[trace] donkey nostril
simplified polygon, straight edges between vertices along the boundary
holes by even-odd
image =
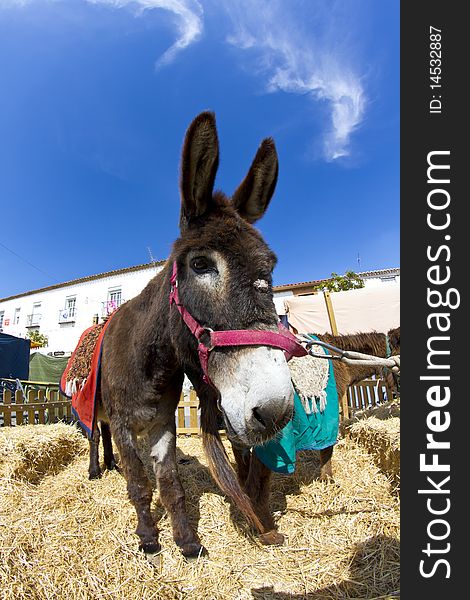
[[[264,427],[262,428],[266,428],[266,423],[264,420],[258,407],[254,407],[252,413],[253,411],[253,415],[258,422]]]

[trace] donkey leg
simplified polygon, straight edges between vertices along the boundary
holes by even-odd
[[[101,423],[101,431],[102,441],[104,453],[104,461],[105,465],[108,470],[113,470],[115,469],[119,471],[114,455],[111,434],[109,424],[103,421]]]
[[[252,451],[249,472],[245,484],[245,490],[251,500],[254,510],[264,527],[266,532],[258,536],[262,544],[269,545],[282,545],[284,541],[284,535],[278,532],[269,505],[271,480],[272,472],[258,458]]]
[[[97,423],[91,439],[89,439],[89,467],[88,471],[90,480],[100,478],[101,476],[101,471],[99,463],[99,453],[100,431]]]
[[[172,421],[164,426],[154,427],[149,433],[149,439],[159,493],[162,503],[170,517],[174,540],[181,550],[183,555],[189,559],[196,558],[206,552],[190,523],[187,515],[185,503],[185,494],[178,474],[176,462],[176,428],[173,413]]]
[[[232,442],[232,449],[237,466],[237,473],[239,482],[241,486],[244,486],[248,476],[250,467],[251,455],[251,451],[247,448],[240,448],[239,446],[235,446]]]
[[[140,539],[139,548],[147,554],[153,554],[161,551],[161,547],[158,540],[158,530],[153,520],[150,509],[153,493],[151,483],[147,476],[142,462],[138,455],[135,437],[129,430],[115,426],[110,422],[114,440],[120,455],[121,463],[127,484],[128,496],[136,511],[138,521],[136,531]]]
[[[331,460],[334,446],[330,446],[320,451],[320,475],[319,479],[322,481],[334,481]]]

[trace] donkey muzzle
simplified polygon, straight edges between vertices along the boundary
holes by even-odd
[[[292,417],[292,412],[289,401],[286,399],[284,403],[288,408],[285,411],[279,410],[279,403],[275,401],[268,401],[256,406],[252,410],[252,416],[249,424],[251,429],[265,438],[270,438],[287,424],[287,423]]]
[[[268,440],[287,424],[293,414],[293,390],[289,371],[283,351],[267,347],[237,349],[235,351],[214,356],[214,363],[210,377],[220,392],[220,407],[224,415],[227,427],[227,435],[232,441],[249,446]]]

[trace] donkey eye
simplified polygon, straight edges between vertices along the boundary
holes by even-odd
[[[202,257],[197,257],[191,260],[191,266],[192,270],[198,274],[203,274],[212,271],[216,271],[214,264],[205,257],[201,256]]]

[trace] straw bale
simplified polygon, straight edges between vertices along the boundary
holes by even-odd
[[[390,477],[394,487],[399,488],[400,472],[400,419],[397,417],[393,417],[383,420],[373,417],[369,417],[353,424],[349,429],[349,433],[358,443],[362,445],[370,452],[379,468]]]
[[[178,467],[186,494],[189,517],[210,555],[192,563],[185,562],[173,541],[169,519],[155,495],[152,510],[161,533],[162,561],[160,568],[153,567],[138,550],[135,511],[127,499],[125,479],[115,471],[105,472],[100,480],[88,481],[87,456],[77,452],[75,458],[53,474],[46,474],[35,486],[22,479],[10,478],[0,492],[0,597],[6,600],[85,599],[141,600],[162,599],[284,599],[395,598],[399,584],[399,510],[397,498],[390,494],[388,480],[371,461],[368,453],[351,439],[340,440],[335,451],[335,484],[318,482],[319,467],[317,453],[301,453],[294,476],[274,475],[272,502],[280,530],[288,537],[283,547],[266,547],[259,544],[238,512],[220,492],[209,474],[199,438],[178,438]],[[36,427],[32,427],[28,440],[34,445]]]
[[[367,409],[355,411],[353,417],[349,419],[345,419],[340,422],[340,430],[343,435],[348,433],[349,428],[355,423],[360,420],[372,417],[382,420],[388,419],[392,417],[400,417],[400,397],[391,401],[388,401],[376,406]]]
[[[31,483],[37,483],[47,474],[53,474],[59,471],[73,459],[77,453],[85,453],[88,447],[80,431],[76,428],[59,422],[53,427],[49,425],[33,425],[10,428],[1,428],[0,433],[0,478],[22,479]]]

